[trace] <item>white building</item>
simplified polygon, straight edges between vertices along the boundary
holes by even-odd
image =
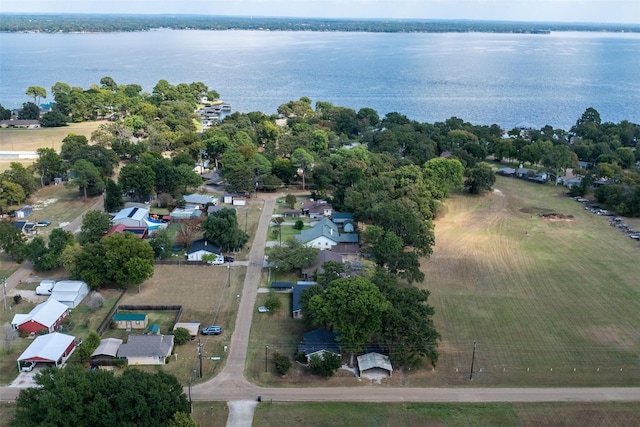
[[[66,280],[57,282],[51,294],[50,299],[58,301],[66,305],[70,308],[75,308],[86,297],[89,292],[89,287],[84,281],[76,281]]]

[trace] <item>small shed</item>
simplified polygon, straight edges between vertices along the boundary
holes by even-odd
[[[159,335],[160,333],[160,325],[158,324],[150,324],[146,331],[147,336],[148,335]]]
[[[179,322],[174,325],[173,331],[177,330],[175,329],[181,328],[186,329],[190,333],[192,341],[193,340],[197,338],[200,327],[200,323],[198,322]]]
[[[26,205],[20,208],[21,209],[16,210],[15,214],[16,218],[26,218],[33,214],[33,207],[29,205]]]
[[[113,316],[113,320],[115,323],[117,329],[124,329],[128,330],[135,329],[143,329],[147,328],[148,324],[148,319],[147,314],[143,313],[115,313]]]
[[[393,369],[388,357],[376,352],[372,352],[357,357],[358,368],[361,376],[365,371],[369,373],[374,373],[383,372],[391,376]]]
[[[293,284],[290,282],[272,282],[271,284],[271,288],[278,291],[282,291],[289,290],[293,288]]]

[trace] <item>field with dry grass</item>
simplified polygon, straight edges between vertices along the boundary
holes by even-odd
[[[104,122],[97,121],[93,122],[73,123],[68,126],[53,128],[25,129],[0,129],[0,151],[35,151],[39,148],[52,148],[59,152],[62,144],[62,140],[70,133],[86,136],[90,140],[91,133],[98,128],[98,126]],[[6,170],[12,161],[17,161],[25,166],[31,165],[35,160],[31,159],[14,160],[8,159],[0,159],[0,172]]]
[[[582,205],[565,196],[563,187],[543,186],[507,178],[498,178],[494,192],[480,197],[454,195],[447,200],[446,207],[436,221],[436,243],[432,257],[423,263],[422,270],[427,276],[423,286],[433,292],[430,301],[436,308],[435,323],[443,338],[440,349],[440,360],[435,371],[423,371],[409,384],[448,385],[468,385],[474,339],[477,343],[473,385],[545,386],[632,385],[640,381],[640,313],[637,307],[640,300],[640,246],[609,225],[605,218],[585,211]],[[554,212],[573,217],[563,220],[551,220],[538,216],[542,212]]]

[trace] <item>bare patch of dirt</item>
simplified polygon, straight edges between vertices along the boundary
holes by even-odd
[[[597,326],[591,327],[585,330],[585,336],[597,343],[603,345],[614,346],[629,350],[632,349],[632,343],[636,342],[638,333],[637,331],[632,331],[626,330],[614,325],[610,325],[608,326]]]
[[[540,213],[539,215],[541,218],[546,219],[552,221],[572,221],[574,220],[574,216],[561,213],[552,212],[550,213]]]

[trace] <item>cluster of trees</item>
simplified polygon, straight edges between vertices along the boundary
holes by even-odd
[[[483,21],[474,22],[470,21],[362,20],[319,18],[286,18],[254,17],[250,18],[214,16],[179,16],[157,15],[153,16],[131,15],[82,15],[72,14],[40,15],[30,14],[26,15],[4,15],[0,27],[1,32],[33,31],[54,33],[63,32],[105,32],[144,31],[157,28],[213,30],[260,30],[283,31],[311,31],[404,32],[485,32],[508,33],[544,33],[550,31],[592,31],[639,32],[640,28],[636,25],[581,23],[539,23]]]
[[[112,371],[100,370],[89,372],[80,365],[70,365],[64,369],[48,368],[36,374],[35,381],[38,386],[22,390],[16,401],[16,414],[12,422],[12,426],[60,425],[89,426],[93,427],[123,425],[139,425],[177,427],[192,427],[198,425],[189,417],[190,405],[181,386],[175,377],[160,371],[152,374],[136,369],[127,369],[121,374],[115,375]]]
[[[343,277],[344,265],[328,261],[324,266],[325,274],[320,277],[318,285],[306,289],[301,298],[301,303],[305,322],[308,327],[321,327],[333,330],[338,333],[341,344],[351,355],[350,363],[353,364],[354,354],[362,350],[365,344],[374,343],[386,350],[395,364],[410,367],[419,366],[424,357],[435,367],[438,357],[437,347],[440,336],[434,326],[432,318],[435,309],[426,303],[430,292],[410,286],[401,286],[398,281],[398,277],[382,268],[376,268],[374,273],[368,277]]]

